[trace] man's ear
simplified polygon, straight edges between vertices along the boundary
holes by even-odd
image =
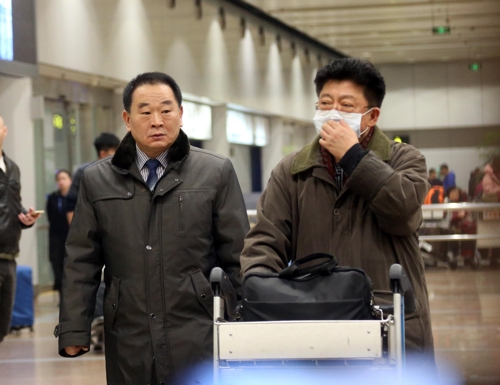
[[[183,125],[182,117],[183,115],[183,106],[180,106],[180,127],[184,126]]]
[[[379,108],[378,107],[374,107],[370,112],[370,119],[368,123],[369,126],[371,127],[375,126],[377,122],[381,112]]]
[[[122,115],[122,117],[127,127],[127,131],[131,132],[130,121],[130,117],[129,113],[125,110],[123,110]]]

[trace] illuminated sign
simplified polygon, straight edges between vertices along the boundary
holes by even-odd
[[[12,0],[0,0],[0,59],[10,61],[14,60],[14,48],[13,35],[12,12]]]

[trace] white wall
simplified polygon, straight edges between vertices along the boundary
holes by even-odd
[[[255,109],[303,119],[311,119],[314,114],[315,94],[312,79],[318,65],[316,58],[319,51],[309,46],[311,59],[309,64],[304,55],[304,45],[296,41],[298,55],[294,58],[291,51],[289,38],[282,32],[283,50],[279,53],[275,40],[276,31],[271,27],[266,27],[266,43],[263,47],[259,42],[257,23],[253,23],[251,17],[247,17],[247,29],[245,36],[241,38],[240,25],[240,15],[232,11],[231,5],[225,4],[227,24],[226,30],[222,30],[218,21],[218,1],[203,1],[203,19],[195,20],[194,1],[178,1],[175,9],[170,9],[165,1],[151,0],[80,0],[76,1],[58,0],[37,0],[37,30],[39,61],[43,63],[128,81],[141,72],[156,70],[167,72],[175,78],[184,92],[242,105]],[[329,58],[323,52],[323,61]]]
[[[36,201],[34,141],[33,128],[31,117],[31,107],[32,83],[30,78],[12,78],[0,76],[0,114],[3,118],[8,128],[8,133],[3,145],[3,151],[19,166],[21,173],[21,191],[22,203],[25,208],[34,207]],[[35,226],[29,229],[23,230],[20,245],[20,253],[17,264],[32,266],[34,283],[37,283],[38,272],[37,261],[37,243]],[[44,209],[42,206],[35,209]]]
[[[419,149],[424,156],[426,157],[427,169],[432,168],[438,170],[441,164],[446,163],[449,165],[450,170],[456,174],[456,185],[467,192],[470,173],[477,167],[483,168],[485,162],[481,155],[481,153],[477,147],[462,147],[460,148],[452,148],[424,149],[426,148]]]
[[[383,104],[379,124],[384,130],[419,129],[446,129],[483,126],[495,126],[500,125],[500,74],[500,60],[483,61],[481,70],[476,72],[469,70],[467,62],[440,63],[400,65],[384,65],[379,68],[386,81],[387,89],[387,94]]]

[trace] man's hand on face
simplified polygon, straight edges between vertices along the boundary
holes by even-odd
[[[30,206],[28,213],[24,214],[25,213],[19,213],[18,218],[25,226],[29,226],[33,225],[40,216],[40,213],[36,213],[34,209]]]
[[[337,163],[339,162],[345,154],[351,147],[359,142],[356,133],[342,120],[338,122],[329,119],[322,127],[320,134],[321,138],[319,141],[320,145],[327,149],[334,157]]]
[[[90,348],[83,346],[67,346],[69,347],[65,347],[65,350],[68,355],[73,356],[77,355],[81,350],[85,351],[86,353],[89,349]]]

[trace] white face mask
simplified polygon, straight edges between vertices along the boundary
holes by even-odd
[[[319,134],[322,128],[323,124],[329,120],[333,120],[338,122],[343,119],[351,128],[356,134],[358,138],[368,130],[369,126],[362,132],[360,132],[360,128],[362,116],[370,112],[373,108],[371,109],[362,114],[358,113],[353,113],[338,111],[333,109],[331,110],[317,110],[313,120],[317,133]]]

